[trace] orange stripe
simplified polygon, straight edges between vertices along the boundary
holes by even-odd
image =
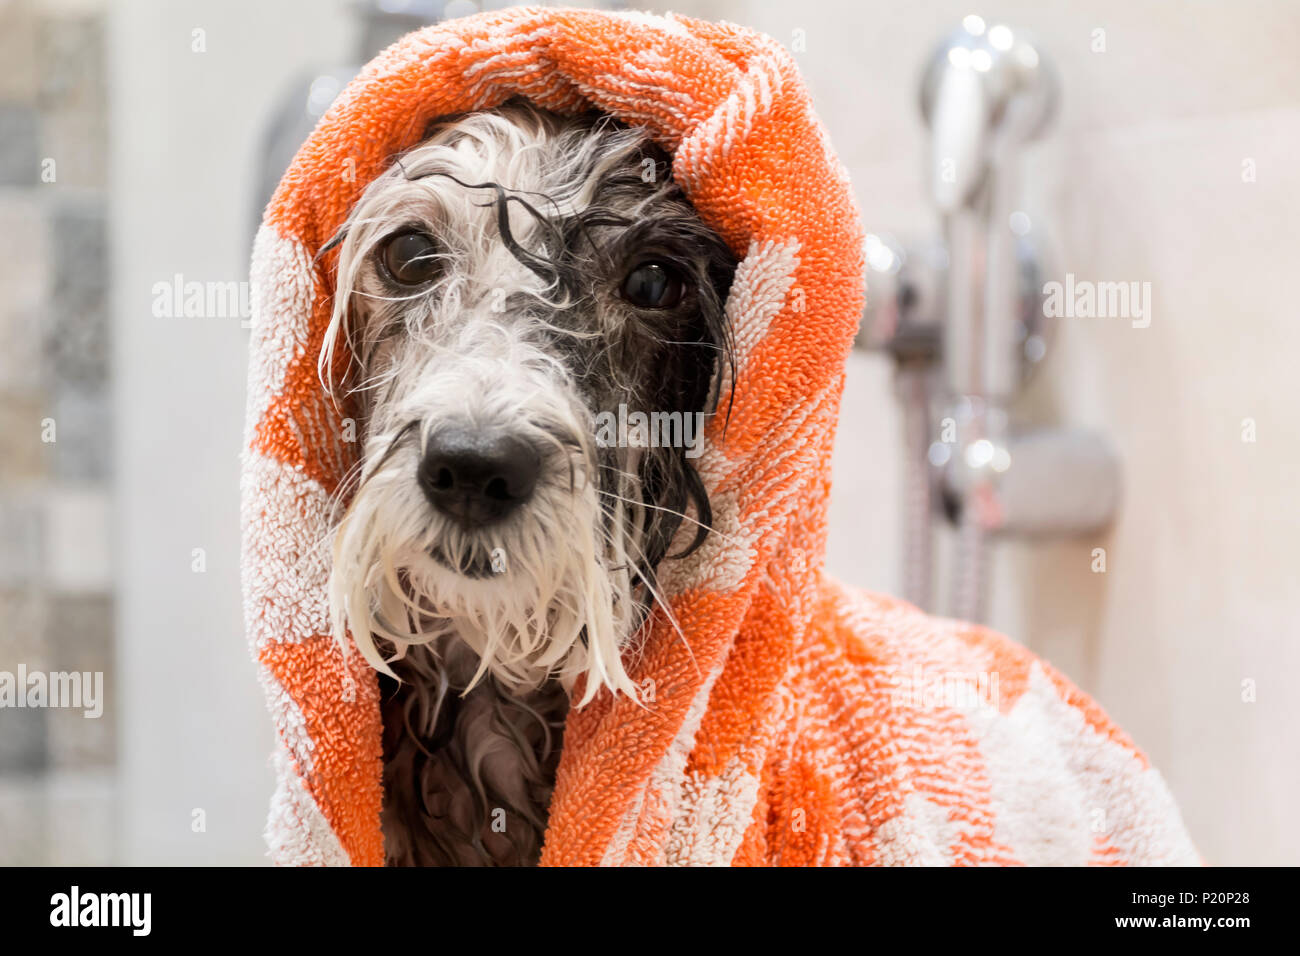
[[[382,762],[378,683],[375,673],[355,653],[348,667],[329,636],[318,636],[299,643],[269,643],[259,652],[259,659],[298,705],[315,748],[311,756],[311,771],[303,780],[354,865],[374,866],[383,864],[382,836],[379,825],[382,794]]]

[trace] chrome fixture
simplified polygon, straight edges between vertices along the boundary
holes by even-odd
[[[1048,352],[1052,328],[1043,308],[1045,252],[1038,227],[1018,205],[1019,163],[1024,147],[1045,131],[1056,109],[1060,89],[1055,72],[1029,39],[1004,24],[989,26],[972,15],[933,52],[922,79],[921,109],[930,131],[927,188],[942,221],[942,240],[905,246],[887,235],[867,237],[868,301],[859,346],[887,350],[896,360],[896,385],[903,406],[906,467],[904,594],[932,611],[934,515],[941,512],[958,529],[946,614],[979,622],[985,617],[988,589],[986,548],[990,535],[1082,535],[1107,526],[1118,504],[1119,477],[1116,457],[1103,437],[1071,428],[1019,430],[1011,423],[1010,403]]]

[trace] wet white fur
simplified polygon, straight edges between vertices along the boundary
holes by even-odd
[[[628,162],[642,135],[629,130],[600,140],[556,132],[538,113],[473,114],[425,142],[369,186],[353,211],[340,252],[334,312],[321,359],[321,376],[335,393],[358,392],[367,417],[359,483],[336,529],[329,592],[333,630],[341,641],[348,632],[371,665],[384,672],[412,646],[456,635],[482,658],[475,681],[490,672],[507,687],[523,691],[556,678],[568,689],[585,674],[584,704],[602,687],[636,696],[619,653],[646,613],[632,594],[639,492],[634,461],[623,461],[610,514],[603,519],[595,480],[594,412],[582,404],[568,370],[545,346],[546,318],[560,295],[514,257],[501,240],[492,190],[467,188],[438,173],[449,173],[464,183],[498,182],[545,212],[571,214],[585,207],[605,166]],[[506,427],[544,449],[543,471],[532,500],[501,523],[470,535],[433,510],[415,481],[417,461],[433,429],[452,422],[473,427]],[[373,256],[378,243],[402,225],[417,225],[439,239],[447,257],[439,280],[429,289],[398,298],[380,279]],[[471,567],[504,561],[505,571],[475,578],[455,571],[429,556],[433,547]],[[531,214],[511,205],[511,232],[530,250],[540,243]],[[345,344],[354,361],[343,384],[333,372]],[[389,642],[396,653],[385,659],[375,635]],[[420,423],[393,447],[411,421]]]

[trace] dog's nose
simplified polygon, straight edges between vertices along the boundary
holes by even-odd
[[[505,432],[464,428],[442,428],[431,437],[418,468],[418,482],[434,508],[470,527],[486,525],[503,518],[529,498],[534,490],[542,461],[536,448],[525,440]]]

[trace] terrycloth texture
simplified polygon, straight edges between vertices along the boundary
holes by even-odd
[[[315,364],[331,308],[333,254],[312,261],[368,183],[437,116],[496,105],[517,93],[559,113],[595,107],[648,129],[674,156],[673,173],[706,221],[743,257],[728,304],[740,355],[726,438],[711,430],[699,465],[714,505],[716,532],[691,559],[665,563],[665,585],[686,640],[656,620],[629,668],[635,682],[654,691],[648,707],[605,693],[568,717],[543,864],[1196,863],[1196,856],[1161,779],[1132,744],[1085,696],[1019,646],[981,629],[930,619],[904,604],[845,590],[823,574],[829,463],[847,352],[862,308],[861,230],[845,173],[834,157],[790,56],[773,40],[734,26],[633,13],[516,9],[443,24],[412,34],[381,55],[346,89],[297,156],[268,209],[254,252],[255,312],[243,487],[246,626],[279,734],[277,789],[267,830],[274,860],[294,864],[381,864],[381,729],[376,676],[353,651],[346,660],[327,635],[328,502],[357,453],[339,410],[322,395]]]

